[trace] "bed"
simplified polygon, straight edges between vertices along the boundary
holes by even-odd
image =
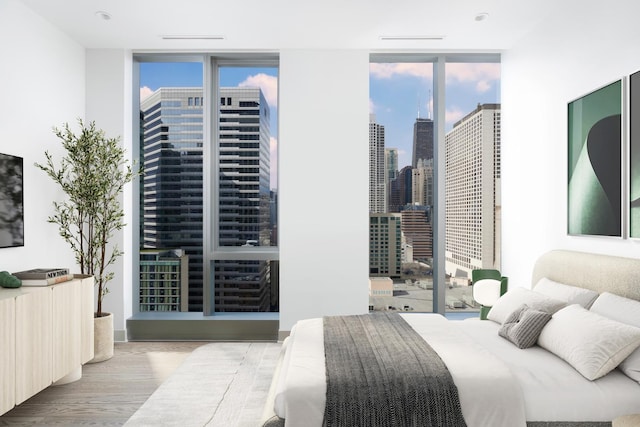
[[[599,427],[610,426],[615,417],[640,412],[640,260],[564,250],[555,250],[542,255],[535,263],[530,288],[512,287],[489,311],[489,319],[448,320],[436,313],[405,313],[388,316],[393,325],[368,326],[368,322],[378,321],[373,315],[343,316],[368,331],[381,331],[408,324],[408,332],[420,337],[397,341],[426,342],[444,364],[445,374],[453,381],[455,400],[447,412],[460,411],[464,419],[461,423],[434,421],[430,425],[558,427],[580,426]],[[391,380],[372,380],[369,373],[370,360],[352,361],[361,343],[334,345],[347,354],[342,362],[333,362],[333,332],[325,327],[326,319],[316,318],[298,322],[284,343],[271,386],[262,421],[264,427],[322,426],[326,416],[332,419],[327,425],[358,425],[347,420],[348,404],[336,416],[334,402],[344,394],[357,393],[358,387],[373,395],[389,393]],[[335,396],[333,365],[350,364],[342,374],[349,374],[349,370],[364,366],[366,387],[355,386],[355,391],[339,391]],[[397,345],[392,338],[397,333],[380,332],[382,341]],[[359,404],[352,407],[368,411],[379,404]],[[403,425],[383,420],[360,425]],[[380,350],[376,347],[373,352],[395,355],[398,349]],[[364,333],[359,330],[351,335],[358,337]],[[378,356],[384,366],[386,356]],[[432,385],[426,393],[434,393]],[[345,401],[358,398],[350,395]],[[345,382],[358,382],[349,378]]]

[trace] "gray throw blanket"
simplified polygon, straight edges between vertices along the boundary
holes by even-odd
[[[324,333],[327,381],[326,405],[323,426],[330,427],[381,427],[394,426],[447,427],[466,426],[462,413],[457,389],[449,372],[444,363],[433,349],[397,314],[374,313],[365,315],[347,316],[324,317]]]

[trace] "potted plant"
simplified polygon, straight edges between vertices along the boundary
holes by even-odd
[[[119,199],[125,185],[141,172],[135,172],[125,157],[125,150],[121,146],[118,138],[107,138],[102,130],[97,129],[94,121],[86,125],[78,118],[80,130],[76,135],[67,122],[62,129],[53,127],[54,134],[61,140],[65,153],[57,165],[49,151],[45,151],[46,163],[34,165],[42,170],[58,184],[66,195],[66,200],[53,202],[54,214],[48,218],[48,222],[58,225],[60,236],[70,245],[82,275],[94,276],[97,292],[97,304],[94,320],[95,331],[94,338],[94,348],[95,356],[92,362],[106,360],[113,355],[113,314],[103,312],[102,304],[104,296],[109,292],[107,284],[115,275],[107,269],[124,253],[110,241],[116,231],[121,230],[124,226],[124,214]]]

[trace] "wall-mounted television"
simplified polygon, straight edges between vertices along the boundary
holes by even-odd
[[[24,246],[24,220],[23,197],[23,158],[11,155],[0,153],[0,248]]]

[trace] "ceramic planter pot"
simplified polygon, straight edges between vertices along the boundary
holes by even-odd
[[[94,358],[87,363],[92,363],[101,362],[110,359],[114,353],[113,313],[103,313],[106,315],[99,317],[94,317]]]

